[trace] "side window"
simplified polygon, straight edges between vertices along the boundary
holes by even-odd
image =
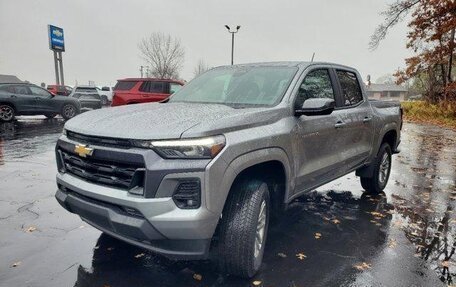
[[[301,108],[305,100],[312,98],[323,98],[334,99],[334,90],[331,81],[330,75],[328,69],[320,69],[309,72],[301,84],[298,93],[295,106],[297,108]]]
[[[172,94],[178,91],[182,86],[178,84],[174,83],[170,83],[170,94]]]
[[[165,90],[165,83],[163,82],[150,82],[149,88],[149,92],[152,93],[163,93]]]
[[[139,88],[139,91],[144,92],[149,92],[149,88],[150,82],[146,82],[148,81],[144,82],[143,82]]]
[[[30,86],[30,89],[33,95],[35,95],[43,97],[48,97],[52,95],[47,91],[43,89],[36,87]]]
[[[340,83],[342,92],[342,96],[345,106],[355,105],[360,102],[363,101],[363,97],[359,82],[355,73],[347,71],[338,70],[336,73]]]
[[[25,95],[29,95],[32,94],[29,88],[30,87],[17,85],[12,87],[14,88],[14,93],[19,94]]]
[[[8,92],[11,93],[15,93],[15,90],[13,86],[9,85],[2,85],[4,86],[0,86],[0,91]]]

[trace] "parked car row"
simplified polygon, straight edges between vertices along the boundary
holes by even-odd
[[[62,85],[48,85],[46,89],[27,83],[22,83],[0,84],[0,121],[12,121],[16,115],[44,115],[49,118],[53,118],[59,114],[65,119],[71,118],[81,112],[90,110],[99,109],[107,105],[116,106],[161,101],[166,99],[172,94],[181,88],[184,84],[183,82],[169,79],[143,78],[125,78],[118,81],[114,88],[107,86],[103,87],[87,86],[81,85],[73,87]]]
[[[48,118],[53,118],[59,114],[66,120],[71,118],[81,112],[81,106],[79,100],[75,98],[57,95],[52,93],[47,90],[32,84],[24,83],[16,83],[12,84],[0,84],[0,121],[12,121],[16,115],[44,115]]]

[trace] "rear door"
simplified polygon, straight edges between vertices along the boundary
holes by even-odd
[[[3,91],[7,92],[11,101],[15,106],[16,110],[20,113],[28,113],[33,112],[35,108],[34,103],[34,97],[31,92],[27,85],[16,85],[6,85],[2,87]]]
[[[372,148],[373,134],[373,128],[372,113],[370,105],[363,94],[361,86],[362,82],[357,72],[351,70],[339,69],[334,69],[337,80],[337,84],[338,94],[340,98],[338,102],[337,112],[339,116],[339,121],[338,130],[342,137],[339,143],[341,145],[343,160],[343,164],[339,172],[343,174],[352,169],[358,166],[366,160],[369,156]]]
[[[156,81],[146,81],[140,86],[139,90],[141,93],[142,98],[141,102],[155,102],[160,101],[166,99],[169,95],[168,89],[169,91],[169,89],[166,82]]]

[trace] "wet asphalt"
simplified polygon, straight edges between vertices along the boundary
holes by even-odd
[[[456,285],[456,215],[455,211],[456,193],[456,132],[432,126],[409,124],[404,125],[400,154],[394,156],[392,173],[384,194],[376,197],[363,195],[359,179],[352,173],[296,200],[283,217],[271,225],[266,246],[264,262],[260,271],[253,279],[245,280],[220,274],[211,262],[173,262],[105,235],[88,225],[75,215],[67,212],[54,199],[56,170],[53,149],[64,123],[61,119],[45,120],[39,117],[24,117],[13,123],[0,124],[0,286],[245,286],[439,286]]]

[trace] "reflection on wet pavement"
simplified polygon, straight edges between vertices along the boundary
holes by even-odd
[[[48,150],[49,146],[54,146],[57,139],[61,134],[64,123],[64,121],[60,119],[48,119],[44,120],[39,117],[27,117],[27,119],[23,119],[7,123],[0,123],[0,166],[7,160],[23,158],[35,153],[39,153]]]
[[[100,233],[60,207],[52,196],[55,190],[53,148],[63,126],[62,121],[17,121],[11,126],[0,125],[0,161],[3,153],[3,164],[0,168],[0,239],[0,253],[6,262],[0,261],[0,286],[21,286],[28,282],[33,286],[273,286],[436,286],[455,285],[456,266],[455,255],[456,217],[454,212],[456,195],[456,133],[436,127],[410,124],[404,126],[401,148],[402,152],[394,157],[392,174],[384,195],[374,196],[363,195],[359,181],[352,173],[294,201],[285,215],[271,225],[262,268],[255,278],[246,280],[220,274],[212,262],[173,262]],[[31,226],[38,228],[35,232],[22,231]],[[10,267],[16,261],[23,262],[18,267]]]
[[[295,202],[282,219],[271,225],[262,271],[252,280],[242,280],[217,273],[211,262],[172,262],[143,250],[129,245],[105,235],[101,235],[94,249],[91,269],[80,265],[76,286],[89,286],[106,284],[112,286],[194,286],[244,286],[251,286],[251,281],[261,281],[267,286],[302,286],[306,284],[326,286],[332,281],[328,278],[322,278],[320,274],[332,274],[336,269],[340,276],[347,277],[354,276],[357,271],[354,266],[361,265],[375,255],[379,247],[385,244],[391,216],[388,212],[392,207],[386,204],[386,196],[354,198],[350,192],[341,193],[331,192],[324,194],[313,192]],[[310,270],[318,265],[318,273],[312,272],[303,274],[303,270]],[[322,284],[322,280],[328,280],[327,284]]]
[[[441,280],[449,285],[456,284],[456,261],[454,255],[456,247],[456,216],[454,212],[456,193],[456,137],[454,132],[436,128],[427,127],[427,129],[408,129],[409,133],[405,134],[403,144],[408,146],[407,152],[400,155],[398,160],[405,170],[402,177],[396,177],[395,184],[400,190],[392,193],[393,202],[397,214],[396,225],[403,230],[408,240],[413,243],[416,252],[415,256],[429,262]]]

